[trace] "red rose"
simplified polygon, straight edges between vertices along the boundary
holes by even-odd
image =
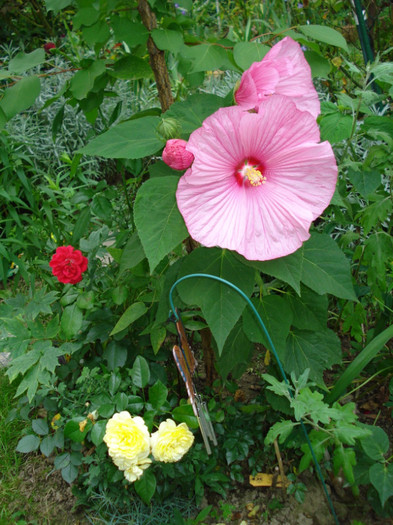
[[[45,51],[46,52],[48,53],[51,49],[55,49],[56,47],[56,46],[53,42],[49,42],[45,44],[44,45],[43,47]]]
[[[56,276],[59,281],[65,284],[69,283],[72,284],[76,284],[82,280],[82,273],[87,270],[88,263],[88,259],[82,255],[81,251],[75,249],[71,246],[61,246],[56,249],[56,252],[53,256],[49,264],[52,269],[52,273]]]

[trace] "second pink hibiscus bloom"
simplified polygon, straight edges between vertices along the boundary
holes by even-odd
[[[273,46],[260,62],[255,62],[243,73],[239,87],[235,94],[235,99],[238,105],[245,109],[253,109],[258,110],[260,103],[270,95],[277,94],[289,97],[299,110],[309,112],[315,119],[321,111],[317,93],[313,85],[310,66],[306,60],[299,44],[289,37],[285,38]]]

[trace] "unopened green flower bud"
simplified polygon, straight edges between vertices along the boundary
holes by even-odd
[[[179,138],[181,131],[181,125],[176,119],[172,118],[162,118],[160,122],[157,127],[157,131],[167,140],[175,138]]]

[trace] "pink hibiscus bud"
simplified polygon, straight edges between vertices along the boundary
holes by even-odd
[[[43,47],[45,51],[45,52],[49,53],[51,50],[56,48],[56,45],[52,42],[47,42]]]
[[[311,69],[299,44],[289,37],[285,38],[273,46],[261,61],[253,63],[243,74],[234,95],[236,103],[244,109],[257,111],[262,101],[274,94],[283,95],[290,98],[299,111],[307,111],[315,118],[320,114],[320,105],[317,92],[314,87],[312,80]]]
[[[186,149],[187,143],[185,140],[179,139],[171,139],[167,141],[167,142],[162,154],[162,160],[169,166],[173,169],[181,171],[186,169],[190,167],[194,159],[194,155]]]

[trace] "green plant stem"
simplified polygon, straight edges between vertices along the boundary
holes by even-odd
[[[130,214],[130,218],[132,222],[133,220],[133,210],[129,197],[127,189],[127,183],[125,175],[125,171],[124,167],[121,167],[121,172],[123,188],[126,201]]]
[[[361,94],[359,97],[357,106],[354,114],[353,117],[352,127],[350,137],[346,140],[346,145],[340,158],[338,164],[341,164],[345,158],[347,154],[348,149],[356,130],[356,127],[359,114],[361,105],[363,101]],[[370,72],[366,71],[366,77],[365,77],[362,89],[366,89],[368,83],[369,77],[369,73]]]
[[[362,388],[380,374],[385,371],[390,370],[393,368],[392,366],[390,366],[380,370],[371,376],[366,380],[356,387],[349,392],[340,397],[339,401],[340,401],[346,397],[351,395],[358,390]]]
[[[341,65],[338,69],[348,78],[349,78],[354,85],[361,89],[363,89],[362,85],[353,78],[345,68]]]
[[[390,308],[388,306],[375,296],[373,296],[373,299],[377,301],[379,304],[383,306],[383,308],[386,308],[389,312],[393,314],[393,310]]]

